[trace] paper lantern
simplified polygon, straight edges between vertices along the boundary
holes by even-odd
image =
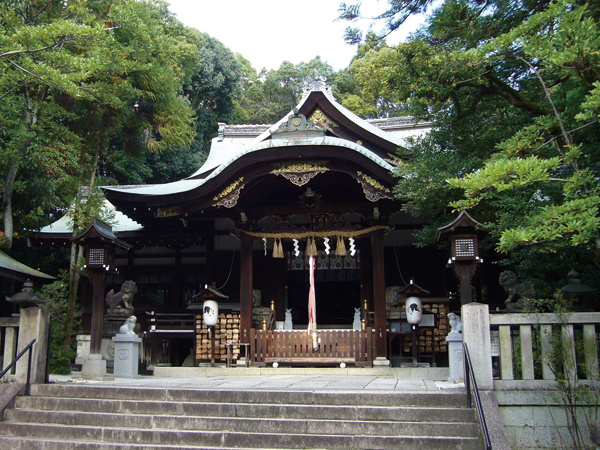
[[[218,303],[213,300],[206,300],[203,304],[203,323],[208,326],[215,326],[218,321]]]
[[[422,319],[422,304],[420,298],[416,297],[408,297],[405,303],[407,322],[412,325],[415,325],[420,323]]]

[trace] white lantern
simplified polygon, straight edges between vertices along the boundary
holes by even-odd
[[[206,300],[203,304],[203,323],[208,326],[215,326],[218,321],[218,303],[213,300]]]
[[[416,297],[408,297],[405,303],[407,322],[412,325],[415,325],[420,323],[422,319],[422,304],[420,298]]]

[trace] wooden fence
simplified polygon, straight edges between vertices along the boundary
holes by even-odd
[[[308,365],[335,364],[353,364],[359,366],[371,366],[373,358],[372,351],[372,330],[368,328],[364,330],[351,330],[343,329],[317,330],[317,349],[313,348],[313,338],[304,330],[271,330],[267,331],[252,329],[250,336],[250,364],[259,365],[272,363],[285,364]]]

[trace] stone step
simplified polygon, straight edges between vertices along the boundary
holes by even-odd
[[[161,449],[291,449],[306,448],[337,449],[481,449],[482,445],[473,410],[467,407],[464,392],[365,392],[250,390],[169,389],[56,384],[58,385],[32,385],[31,396],[17,397],[14,408],[5,411],[5,422],[0,423],[0,448],[21,449],[123,449],[128,448]]]
[[[309,434],[368,435],[380,435],[429,436],[433,437],[446,436],[452,437],[477,436],[478,429],[475,423],[421,422],[361,420],[286,419],[281,418],[273,419],[242,417],[235,418],[223,417],[198,417],[166,415],[143,415],[113,414],[71,411],[44,411],[18,409],[7,411],[6,422],[44,424],[62,424],[73,426],[118,427],[126,422],[127,427],[144,430],[163,429],[173,429],[215,431],[235,430],[237,432],[260,433]]]
[[[55,396],[77,398],[92,398],[115,399],[169,401],[206,402],[255,403],[286,404],[342,405],[403,406],[422,406],[466,408],[465,392],[462,388],[448,392],[425,391],[417,392],[400,392],[378,391],[360,392],[269,390],[241,391],[210,389],[174,389],[97,386],[70,384],[37,384],[31,386],[31,396]]]
[[[93,442],[76,442],[71,440],[67,443],[63,440],[56,440],[36,438],[32,439],[20,437],[14,437],[0,436],[0,448],[14,450],[64,450],[67,448],[70,450],[126,450],[133,449],[156,450],[239,450],[239,449],[220,447],[194,446],[184,446],[178,445],[166,446],[150,445],[130,443],[121,445],[113,443]]]
[[[210,447],[221,448],[225,447],[251,449],[267,448],[294,449],[320,448],[327,449],[403,449],[421,449],[425,448],[446,449],[481,449],[481,442],[477,437],[443,438],[427,436],[376,436],[327,434],[323,435],[310,434],[254,433],[231,431],[157,430],[143,430],[127,428],[87,427],[41,424],[0,423],[0,435],[7,437],[21,437],[27,439],[38,439],[56,441],[63,441],[63,446],[71,448],[71,443],[83,444],[89,442],[113,443],[119,445],[141,444],[154,447],[173,446],[180,448],[203,448]]]
[[[409,406],[405,407],[378,406],[324,405],[278,404],[264,403],[260,404],[234,403],[157,401],[78,398],[40,397],[17,397],[15,404],[16,408],[30,410],[61,411],[69,410],[121,414],[157,414],[214,417],[244,417],[267,418],[311,419],[409,421],[416,422],[430,421],[439,422],[472,422],[474,418],[473,411],[465,408],[450,408],[440,407],[436,408]]]

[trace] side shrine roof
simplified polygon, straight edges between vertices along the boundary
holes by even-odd
[[[13,279],[22,280],[33,277],[34,278],[49,280],[55,280],[55,277],[44,273],[34,269],[12,258],[0,250],[0,276]]]
[[[112,231],[117,233],[121,232],[138,231],[142,230],[144,227],[121,212],[116,209],[113,204],[106,200],[104,200],[103,209],[103,216],[110,217],[109,223],[112,227]],[[73,227],[73,222],[70,214],[66,214],[54,222],[40,229],[39,233],[48,236],[54,236],[68,239],[72,237]]]

